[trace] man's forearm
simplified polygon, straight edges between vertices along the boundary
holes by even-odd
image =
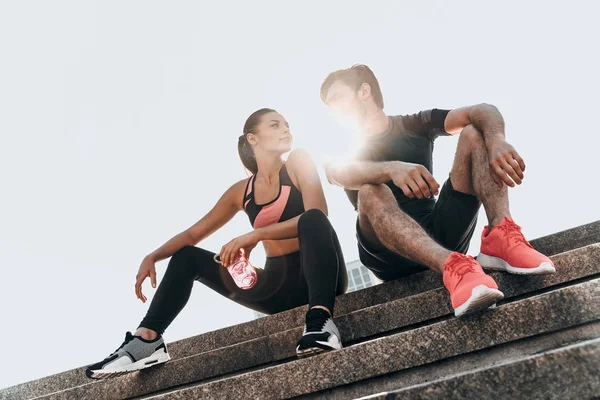
[[[487,145],[497,139],[505,140],[505,126],[503,116],[495,106],[487,104],[480,104],[472,108],[469,115],[472,125],[483,133],[484,139]]]
[[[359,161],[353,161],[351,162],[339,163],[331,164],[327,169],[327,176],[330,183],[338,185],[351,190],[358,190],[363,184],[380,184],[385,183],[391,180],[391,170],[394,164],[398,163],[397,161],[383,162]]]

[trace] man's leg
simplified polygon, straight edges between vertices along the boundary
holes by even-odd
[[[392,192],[386,185],[375,185],[367,184],[360,188],[358,198],[359,225],[362,235],[369,243],[370,247],[376,250],[390,249],[404,257],[442,273],[444,264],[452,252],[445,249],[429,236],[421,226],[399,208]]]
[[[450,294],[451,301],[456,316],[490,307],[503,297],[496,284],[492,278],[484,273],[480,266],[472,257],[447,250],[436,242],[411,218],[400,210],[390,189],[384,185],[363,185],[359,191],[358,202],[360,235],[368,242],[370,248],[375,251],[387,249],[394,251],[404,257],[429,267],[443,274],[443,281]]]
[[[508,196],[508,187],[504,184],[501,189],[493,180],[490,169],[487,152],[482,134],[473,125],[469,125],[461,132],[451,175],[451,183],[456,191],[475,195],[483,203],[489,223],[482,234],[481,252],[477,259],[484,268],[498,269],[519,274],[544,274],[556,272],[554,266],[550,259],[533,249],[524,237],[519,226],[515,224],[510,215]]]
[[[494,181],[490,171],[487,151],[482,134],[472,125],[467,125],[460,134],[459,140],[450,178],[454,190],[476,196],[484,206],[490,228],[499,224],[504,217],[510,217],[508,194],[508,188],[505,184],[501,189]]]

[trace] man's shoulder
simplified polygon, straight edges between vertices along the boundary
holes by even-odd
[[[444,127],[444,122],[449,110],[433,108],[420,111],[410,114],[396,115],[391,117],[398,129],[403,132],[422,134],[426,133],[428,134],[433,131],[443,131]]]
[[[431,116],[434,109],[424,109],[426,110],[421,110],[410,113],[403,114],[389,115],[390,118],[396,122],[406,123],[410,123],[416,121],[414,120],[418,120],[421,122],[425,122],[431,119]]]

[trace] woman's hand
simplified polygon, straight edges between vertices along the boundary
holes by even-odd
[[[241,249],[243,249],[247,257],[249,257],[251,251],[257,245],[260,240],[255,230],[244,235],[238,237],[230,241],[230,242],[223,246],[219,254],[222,265],[226,267],[232,264],[238,256]]]
[[[142,285],[144,281],[147,277],[150,277],[152,286],[154,288],[156,288],[156,274],[155,261],[149,257],[145,257],[140,266],[136,278],[135,289],[136,297],[144,303],[148,300],[147,299],[142,292]]]

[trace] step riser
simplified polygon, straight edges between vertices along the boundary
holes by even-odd
[[[489,398],[489,394],[493,392],[495,398],[502,398],[513,399],[519,398],[536,399],[585,399],[600,396],[600,338],[587,343],[552,351],[526,360],[431,384],[421,387],[404,390],[382,398],[385,399],[406,399],[431,400],[451,397],[472,399]]]
[[[81,397],[86,393],[99,396],[108,393],[118,393],[122,396],[129,397],[153,392],[158,390],[199,381],[224,374],[295,357],[295,345],[302,332],[302,326],[287,331],[195,356],[173,361],[166,365],[134,374],[91,384],[63,392],[65,398]],[[350,342],[424,321],[448,315],[452,313],[447,292],[444,288],[383,304],[335,319],[345,342]],[[600,245],[594,245],[582,250],[562,255],[556,259],[559,273],[553,275],[524,278],[520,276],[496,273],[507,298],[530,291],[549,287],[576,279],[600,274]]]
[[[197,398],[209,399],[232,398],[275,399],[303,395],[398,371],[525,338],[600,320],[600,278],[529,299],[505,305],[482,315],[466,317],[462,319],[455,318],[439,323],[311,358],[284,364],[235,377],[216,381],[198,386],[153,397],[163,399]]]
[[[497,347],[463,355],[398,372],[317,393],[299,397],[295,400],[338,400],[355,399],[375,393],[385,393],[450,377],[455,375],[457,371],[466,372],[493,367],[509,360],[516,361],[539,353],[592,339],[600,338],[600,322],[593,323],[565,329],[560,331],[528,338],[498,346]]]
[[[591,244],[600,242],[600,220],[592,223],[584,225],[547,236],[538,238],[531,241],[532,246],[544,254],[549,256],[562,253],[567,251],[586,246]]]

